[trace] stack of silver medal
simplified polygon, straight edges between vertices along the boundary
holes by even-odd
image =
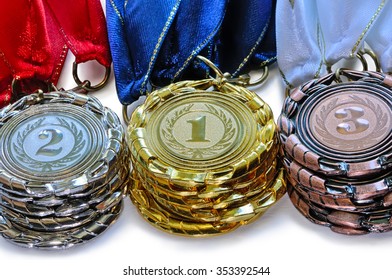
[[[12,242],[20,246],[50,249],[66,248],[89,241],[101,233],[118,218],[122,205],[122,199],[126,189],[128,174],[127,147],[124,142],[124,132],[120,121],[114,112],[103,106],[96,98],[77,94],[70,91],[60,91],[44,94],[40,93],[27,96],[0,111],[0,235]]]

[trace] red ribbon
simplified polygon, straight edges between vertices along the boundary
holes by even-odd
[[[16,96],[12,96],[12,82],[16,82],[21,91],[28,93],[33,92],[38,89],[45,89],[49,83],[57,84],[65,59],[69,49],[74,55],[77,63],[82,63],[92,60],[96,60],[105,67],[110,67],[111,61],[104,14],[99,0],[14,0],[10,1],[3,1],[0,5],[0,107],[7,105]]]

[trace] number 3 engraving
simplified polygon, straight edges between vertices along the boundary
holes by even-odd
[[[62,152],[62,147],[55,149],[49,147],[52,146],[60,142],[63,138],[63,134],[60,130],[56,129],[46,129],[44,130],[43,130],[39,133],[38,138],[42,140],[48,139],[50,136],[50,141],[41,147],[37,150],[36,155],[55,156]]]
[[[336,129],[339,133],[347,135],[350,134],[354,134],[362,132],[368,129],[369,127],[369,121],[361,118],[365,113],[363,109],[359,107],[350,107],[346,108],[340,109],[335,112],[335,117],[339,119],[343,119],[343,122],[338,125]],[[349,116],[349,112],[351,116],[350,118]],[[352,124],[354,124],[354,127],[352,127]]]
[[[186,121],[192,125],[192,132],[191,139],[185,140],[188,142],[210,142],[210,140],[206,139],[205,140],[206,128],[206,116],[201,116],[194,119]]]

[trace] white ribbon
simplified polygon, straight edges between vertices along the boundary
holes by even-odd
[[[322,64],[323,55],[322,46],[318,40],[318,17],[316,11],[317,7],[315,1],[300,1],[278,0],[276,10],[276,30],[277,52],[277,60],[283,78],[286,82],[294,85],[299,84],[304,80],[309,80],[315,75]]]
[[[388,73],[392,72],[392,2],[388,1],[385,5],[382,13],[373,27],[366,40],[366,42],[375,53],[380,61],[382,71]]]
[[[331,65],[344,58],[350,58],[363,48],[364,41],[385,7],[386,0],[348,0],[342,1],[320,0],[313,1],[309,0],[277,0],[276,20],[277,38],[277,60],[283,78],[287,85],[297,86],[310,79],[326,74],[326,66]],[[391,38],[392,34],[388,33]]]

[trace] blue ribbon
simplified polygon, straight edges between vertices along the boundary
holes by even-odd
[[[175,81],[187,79],[198,79],[208,77],[209,69],[203,64],[194,59],[198,55],[203,55],[215,63],[222,71],[232,73],[235,77],[252,69],[258,69],[263,64],[270,64],[276,60],[274,18],[275,1],[271,0],[162,0],[158,1],[154,0],[107,0],[106,12],[108,25],[109,39],[113,60],[115,78],[119,98],[122,104],[127,105],[137,100],[140,96],[150,91],[153,87],[162,87]]]

